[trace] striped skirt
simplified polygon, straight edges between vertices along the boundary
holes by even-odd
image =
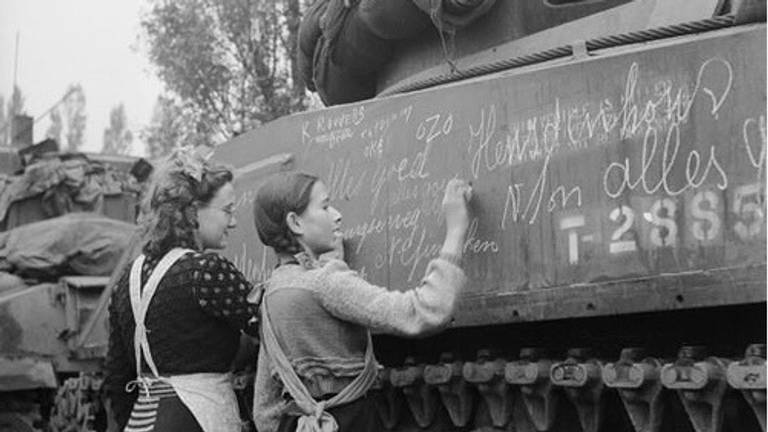
[[[140,387],[138,398],[134,404],[125,432],[153,432],[176,431],[203,431],[192,414],[179,398],[172,386],[165,382],[154,382],[148,389]]]

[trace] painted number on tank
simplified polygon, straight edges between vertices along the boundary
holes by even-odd
[[[757,183],[738,186],[734,191],[733,204],[733,211],[736,215],[738,219],[734,226],[734,230],[737,236],[742,240],[748,240],[760,234],[761,230],[764,225],[764,193],[761,184]]]
[[[655,201],[652,205],[649,211],[643,214],[646,221],[653,225],[653,227],[650,232],[650,241],[653,246],[658,247],[674,246],[676,243],[678,229],[675,220],[675,216],[677,209],[676,202],[669,198],[665,198]]]
[[[608,237],[607,252],[612,255],[658,248],[677,247],[680,241],[685,240],[687,246],[696,247],[721,241],[726,231],[724,215],[726,203],[734,215],[732,225],[734,236],[744,241],[761,238],[765,225],[764,189],[760,183],[741,185],[733,189],[731,203],[719,192],[713,189],[703,189],[675,199],[667,197],[656,199],[642,197],[631,200],[631,205],[620,205],[609,210],[607,216],[611,222]],[[567,248],[568,265],[577,265],[583,258],[580,246],[585,239],[592,241],[594,232],[589,229],[589,218],[599,216],[596,212],[584,215],[571,213],[560,218],[559,228],[564,236],[564,244]]]
[[[609,245],[609,250],[611,254],[634,251],[638,248],[634,239],[627,239],[628,235],[625,235],[629,232],[633,225],[635,216],[633,210],[627,206],[622,205],[620,207],[613,209],[609,215],[610,220],[621,224],[611,235],[611,241]]]
[[[690,202],[692,222],[691,227],[691,233],[694,239],[700,242],[707,242],[717,239],[721,232],[722,223],[718,213],[721,205],[719,195],[714,191],[708,190],[698,192],[694,195]]]

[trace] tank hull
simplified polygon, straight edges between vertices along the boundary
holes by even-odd
[[[474,217],[465,247],[465,268],[471,283],[462,298],[455,322],[458,327],[765,302],[764,146],[765,142],[765,25],[755,25],[602,52],[419,92],[297,115],[277,121],[216,149],[215,157],[240,169],[238,183],[240,220],[250,221],[250,201],[260,180],[268,172],[293,168],[318,174],[329,185],[334,201],[343,214],[349,262],[370,280],[395,290],[416,285],[429,259],[436,254],[444,229],[439,218],[442,185],[455,175],[472,180]],[[253,279],[265,278],[272,264],[250,223],[240,223],[228,251]]]
[[[415,92],[295,115],[276,121],[217,148],[213,157],[237,168],[238,226],[229,241],[228,254],[252,281],[266,279],[276,260],[259,242],[251,221],[251,202],[258,185],[269,173],[294,169],[318,174],[330,188],[331,199],[344,216],[347,261],[369,280],[395,291],[417,285],[429,259],[437,254],[445,227],[439,215],[443,186],[453,176],[472,180],[474,217],[464,249],[464,267],[469,278],[451,328],[437,336],[411,341],[382,335],[376,336],[377,358],[385,366],[374,389],[381,419],[388,430],[649,431],[765,431],[765,109],[765,24],[754,24],[595,51],[575,51],[573,56]]]

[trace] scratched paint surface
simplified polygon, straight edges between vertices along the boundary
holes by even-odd
[[[702,270],[765,265],[765,151],[766,147],[765,32],[755,29],[729,32],[671,45],[571,63],[546,70],[500,77],[376,101],[338,107],[284,118],[217,149],[216,158],[240,166],[280,153],[293,153],[295,168],[319,174],[330,187],[335,205],[343,212],[349,262],[370,280],[397,290],[417,285],[430,258],[440,249],[444,228],[439,211],[445,183],[455,175],[473,181],[473,219],[464,249],[470,286],[462,301],[467,306],[491,299],[500,293],[535,291],[578,284],[685,273]],[[228,253],[253,281],[269,275],[273,259],[258,242],[250,215],[252,194],[267,170],[244,174],[239,180],[239,228],[231,237]],[[482,314],[482,308],[467,307],[468,314]]]

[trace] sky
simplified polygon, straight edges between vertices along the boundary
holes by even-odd
[[[150,120],[155,100],[162,90],[162,83],[153,75],[151,67],[139,43],[141,13],[148,8],[147,0],[0,0],[0,93],[8,101],[13,89],[17,31],[19,36],[18,57],[16,80],[24,95],[27,114],[37,118],[62,98],[69,84],[80,83],[83,87],[86,99],[86,128],[83,151],[97,151],[101,149],[104,129],[108,127],[110,109],[122,102],[125,106],[128,125],[135,137],[132,154],[143,155],[145,151],[143,143],[139,142],[138,133]],[[34,124],[34,142],[42,141],[50,121],[47,116]]]

